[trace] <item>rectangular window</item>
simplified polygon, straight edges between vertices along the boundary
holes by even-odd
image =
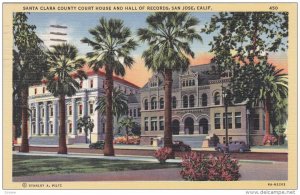
[[[157,117],[151,117],[151,131],[157,131]]]
[[[45,93],[45,87],[43,87],[43,93]]]
[[[137,113],[136,114],[136,109],[134,109],[133,113],[133,117],[136,117]]]
[[[141,108],[138,108],[138,117],[141,117]]]
[[[90,109],[89,107],[90,113],[91,115],[93,112],[93,104],[91,102],[89,105]]]
[[[50,110],[50,116],[53,116],[53,107],[51,105]]]
[[[41,116],[44,117],[44,108],[42,108],[41,111]]]
[[[45,125],[41,124],[41,133],[44,134],[44,126]]]
[[[50,124],[50,133],[53,134],[53,124]]]
[[[105,122],[103,122],[102,127],[102,132],[105,133]]]
[[[260,123],[259,118],[259,114],[254,114],[253,120],[254,126],[253,124],[254,130],[259,130],[259,121]]]
[[[83,88],[83,81],[80,81],[80,89]]]
[[[72,131],[72,123],[69,123],[69,133],[73,132]]]
[[[228,128],[231,129],[232,129],[232,113],[227,113],[228,124]],[[226,121],[225,118],[226,120],[225,113],[223,113],[223,129],[226,129],[225,123],[226,125]]]
[[[241,112],[235,112],[235,128],[241,128]]]
[[[32,126],[33,134],[36,134],[35,127],[35,123],[32,123]]]
[[[79,107],[79,115],[82,115],[82,104],[80,104]]]
[[[144,120],[145,131],[148,131],[149,130],[148,125],[149,121],[148,123],[148,117],[145,117]]]
[[[90,80],[90,88],[93,88],[93,80]]]
[[[36,111],[34,107],[30,110],[32,110],[32,116],[34,119],[36,115]]]
[[[215,125],[215,129],[220,129],[220,119],[221,121],[220,117],[220,113],[215,113],[214,120]]]
[[[37,94],[37,88],[35,88],[34,91],[35,94]]]
[[[69,115],[72,115],[72,106],[67,107],[69,108]]]
[[[164,120],[163,116],[160,116],[159,119],[159,130],[164,130]]]

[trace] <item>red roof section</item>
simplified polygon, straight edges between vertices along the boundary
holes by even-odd
[[[139,89],[140,87],[122,78],[115,76],[113,76],[113,80],[116,81],[117,81],[124,84],[128,85],[135,88]],[[96,74],[96,72],[95,72],[92,70],[88,72],[86,72],[87,76],[90,76]],[[105,76],[105,72],[100,70],[97,72],[97,74],[101,76]]]
[[[98,72],[96,72],[87,65],[84,65],[82,69],[80,70],[83,70],[86,74],[87,76],[91,76],[97,74],[101,76],[105,77],[105,71],[103,70],[98,70]],[[140,89],[140,87],[124,79],[114,75],[113,78],[114,81],[118,81],[119,82],[135,88],[138,89]],[[44,84],[48,83],[47,82],[47,80],[43,79],[41,82]],[[70,74],[76,78],[77,75],[75,71],[74,73]],[[35,86],[34,84],[33,86]]]

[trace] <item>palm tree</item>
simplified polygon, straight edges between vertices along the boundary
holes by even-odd
[[[196,18],[192,17],[187,13],[161,13],[155,13],[147,17],[148,27],[139,29],[138,33],[140,40],[149,44],[149,48],[145,51],[143,53],[142,57],[144,58],[146,67],[154,71],[155,72],[162,73],[164,77],[165,103],[165,120],[164,142],[166,147],[172,147],[171,113],[172,111],[171,105],[172,83],[172,71],[186,70],[189,65],[189,60],[188,56],[194,57],[194,53],[190,47],[190,43],[196,40],[202,41],[201,36],[196,33],[195,27],[199,22]]]
[[[126,114],[127,114],[128,106],[128,99],[127,97],[121,90],[114,88],[112,94],[112,114],[117,118],[117,122],[118,121],[120,117]],[[99,110],[99,112],[103,115],[105,114],[106,110],[106,97],[104,96],[100,96],[96,103],[96,106],[95,110]]]
[[[129,128],[132,129],[134,127],[136,123],[134,122],[132,117],[126,117],[124,118],[120,121],[120,123],[121,127],[125,127],[126,129],[126,143],[128,143],[128,140]]]
[[[83,38],[81,41],[88,44],[92,47],[94,51],[87,53],[87,58],[90,59],[89,66],[93,68],[94,71],[98,71],[99,69],[104,68],[105,72],[105,96],[106,108],[105,114],[106,118],[105,127],[105,138],[104,155],[109,156],[114,156],[113,139],[113,112],[112,108],[113,78],[113,74],[123,76],[125,75],[125,67],[131,68],[134,62],[133,58],[130,56],[130,52],[136,48],[137,44],[131,37],[131,33],[130,29],[124,26],[122,20],[115,19],[111,19],[107,20],[102,17],[99,21],[100,24],[93,29],[88,30],[93,37],[93,39]]]
[[[78,129],[82,129],[83,128],[85,133],[86,139],[86,143],[88,143],[87,139],[88,135],[88,131],[90,131],[90,144],[91,142],[91,132],[93,132],[94,125],[93,121],[90,116],[83,116],[85,117],[80,117],[77,122],[77,127]]]
[[[276,67],[271,64],[267,64],[265,65],[259,66],[259,84],[260,85],[256,86],[258,91],[258,99],[264,103],[265,115],[265,120],[266,130],[265,134],[268,135],[270,134],[270,113],[272,109],[275,109],[275,103],[283,100],[287,98],[288,94],[288,87],[287,74],[283,73],[282,74],[283,69],[276,69]]]
[[[74,95],[81,85],[75,80],[75,76],[81,80],[87,78],[84,71],[80,70],[85,63],[83,59],[77,59],[78,51],[75,46],[65,43],[62,44],[52,46],[52,50],[47,51],[48,59],[48,63],[50,67],[50,70],[47,76],[47,89],[52,93],[54,97],[59,97],[59,111],[60,115],[59,138],[59,143],[58,154],[67,154],[66,138],[65,121],[66,123],[65,108],[65,96],[70,97]]]
[[[43,41],[36,35],[35,30],[36,27],[27,23],[27,14],[19,12],[13,15],[13,36],[14,40],[13,59],[13,102],[14,107],[13,111],[14,121],[14,125],[13,129],[14,131],[19,128],[19,124],[22,124],[21,135],[22,133],[22,141],[20,149],[21,152],[29,152],[28,131],[28,110],[29,112],[28,103],[28,89],[31,85],[40,83],[42,79],[46,74],[48,70],[46,60],[46,56],[44,52],[44,48]],[[12,133],[16,135],[16,132]]]
[[[278,69],[274,66],[263,61],[262,63],[243,66],[235,70],[234,75],[232,78],[231,87],[233,91],[234,96],[237,97],[239,102],[247,100],[248,104],[248,108],[253,109],[259,102],[263,103],[265,111],[265,123],[266,135],[270,135],[270,113],[275,114],[276,110],[279,110],[279,107],[282,107],[282,102],[284,102],[288,95],[288,87],[287,74],[282,73],[283,69]]]

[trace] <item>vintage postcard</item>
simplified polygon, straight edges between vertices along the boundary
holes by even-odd
[[[280,190],[287,194],[293,194],[297,188],[297,87],[297,3],[103,3],[7,3],[3,4],[3,142],[3,190],[111,189],[245,189]]]

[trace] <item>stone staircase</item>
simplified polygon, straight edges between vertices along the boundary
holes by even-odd
[[[58,145],[59,139],[59,137],[57,136],[34,136],[29,138],[29,144],[32,145]],[[78,143],[86,143],[85,136],[79,135],[80,136],[70,137],[67,136],[66,140],[68,145]],[[88,143],[89,141],[89,136],[88,138]]]
[[[35,137],[29,137],[29,145],[58,145],[58,143],[59,137],[57,136],[35,136],[37,137],[33,136]]]
[[[173,141],[182,141],[186,144],[190,146],[192,147],[190,148],[201,148],[202,146],[203,141],[205,140],[208,135],[173,135]]]

